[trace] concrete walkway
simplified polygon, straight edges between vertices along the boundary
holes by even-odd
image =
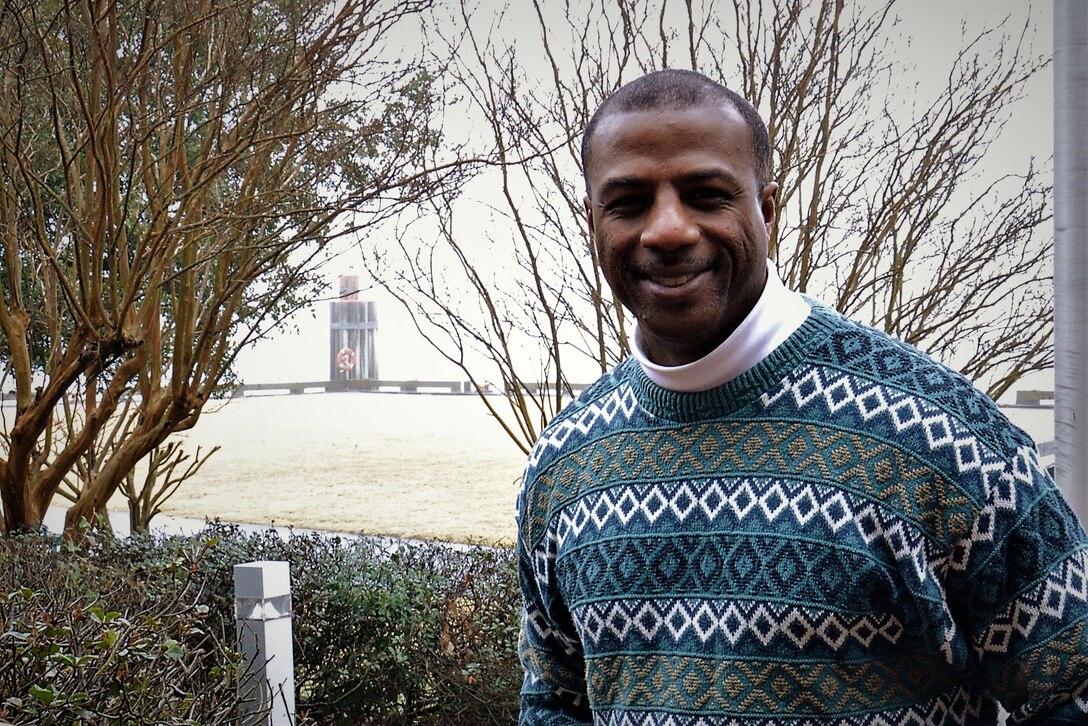
[[[327,537],[337,537],[348,540],[366,539],[386,550],[394,550],[403,545],[441,544],[455,550],[469,550],[480,546],[454,542],[429,542],[425,540],[323,530],[277,525],[266,525],[247,523],[225,523],[237,526],[243,532],[260,533],[272,530],[286,541],[292,534],[301,535],[315,534]],[[151,520],[151,534],[169,536],[175,535],[192,536],[204,530],[209,521],[158,514]],[[49,531],[58,534],[63,531],[66,507],[53,506],[48,509],[43,523]],[[109,515],[114,534],[118,537],[128,537],[131,533],[127,511],[112,511]]]

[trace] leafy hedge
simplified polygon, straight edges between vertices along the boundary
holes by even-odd
[[[236,679],[241,663],[212,620],[210,607],[204,602],[196,573],[176,556],[164,557],[140,574],[124,560],[124,555],[92,540],[85,551],[41,535],[12,536],[0,542],[0,718],[17,724],[128,723],[228,723],[236,709]]]
[[[234,648],[233,565],[251,560],[285,560],[291,563],[296,699],[301,724],[484,725],[514,723],[521,676],[516,654],[519,603],[513,554],[507,548],[453,548],[439,544],[402,544],[387,548],[370,541],[294,533],[285,539],[273,532],[247,533],[233,525],[211,524],[196,536],[88,540],[80,549],[44,535],[11,536],[0,544],[0,718],[15,723],[113,723],[214,724],[230,722],[237,706],[237,678],[242,666]]]

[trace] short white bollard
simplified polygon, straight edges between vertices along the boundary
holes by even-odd
[[[234,565],[234,578],[238,645],[247,665],[239,684],[241,726],[293,726],[295,710],[291,608],[290,575],[289,563],[278,561],[259,561]]]

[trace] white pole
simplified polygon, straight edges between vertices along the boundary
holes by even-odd
[[[1055,160],[1054,179],[1055,275],[1055,405],[1056,481],[1083,524],[1088,524],[1088,363],[1088,192],[1088,3],[1084,0],[1054,0],[1054,128]]]
[[[259,561],[235,565],[234,576],[238,645],[247,665],[239,682],[241,726],[293,726],[295,713],[290,580],[289,562]]]

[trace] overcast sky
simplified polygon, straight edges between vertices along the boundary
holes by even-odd
[[[1052,0],[901,0],[897,5],[904,33],[910,35],[910,61],[917,65],[920,75],[940,84],[960,41],[961,23],[966,23],[969,31],[998,21],[1007,14],[1021,21],[1030,12],[1037,22],[1034,50],[1049,56],[1053,53]],[[329,303],[325,302],[297,316],[291,323],[299,328],[296,333],[286,326],[281,334],[242,352],[237,369],[245,383],[327,380],[329,368]],[[384,379],[442,379],[459,380],[464,376],[453,366],[439,357],[416,333],[407,315],[395,301],[375,290],[364,296],[377,301],[379,321],[377,344],[379,376]],[[1049,68],[1033,80],[1028,97],[1017,108],[996,151],[1017,156],[1022,162],[1025,148],[1045,158],[1052,153],[1052,76]],[[339,274],[361,274],[356,253],[348,252],[327,270],[330,289],[335,291]],[[1046,376],[1025,383],[1022,388],[1048,388]]]

